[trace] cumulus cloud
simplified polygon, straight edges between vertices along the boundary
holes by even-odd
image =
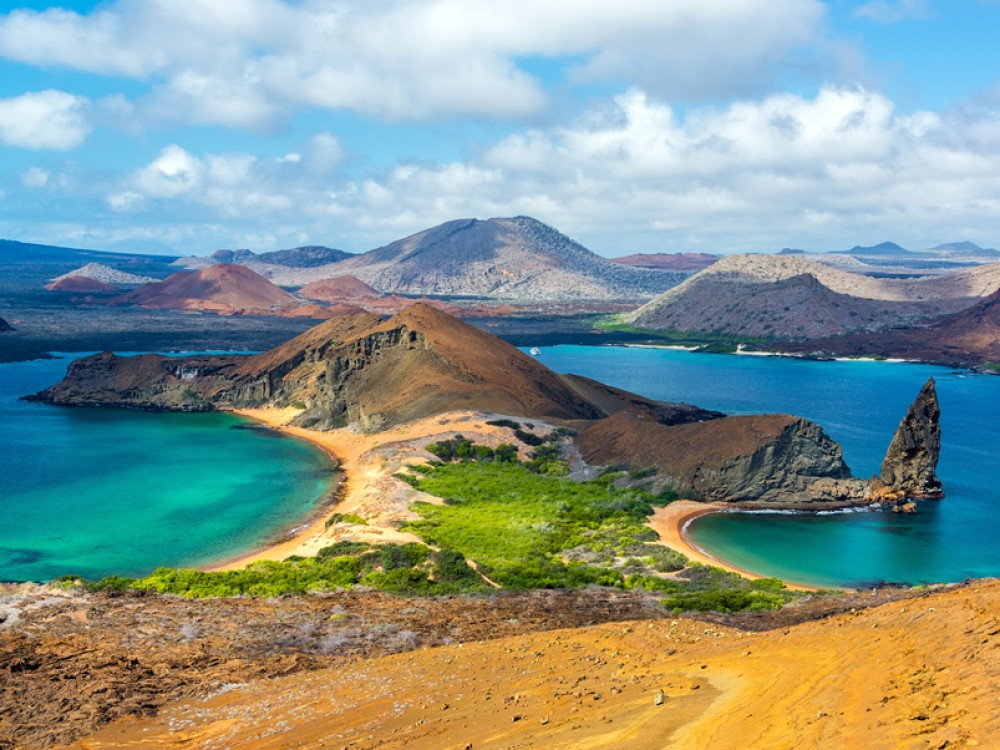
[[[566,76],[575,83],[630,80],[659,95],[701,100],[767,84],[769,71],[815,37],[825,10],[820,0],[672,0],[594,0],[590,2],[511,0],[475,4],[456,0],[400,0],[389,3],[358,3],[347,0],[278,1],[118,0],[83,15],[61,9],[13,11],[0,18],[0,56],[17,61],[150,81],[155,89],[146,106],[150,118],[266,129],[296,108],[346,109],[388,120],[424,120],[468,115],[486,118],[520,118],[537,114],[548,102],[544,86],[521,62],[532,57],[574,62]]]
[[[719,107],[678,109],[636,87],[549,131],[529,128],[501,139],[467,159],[438,164],[412,163],[368,171],[341,157],[339,141],[328,133],[317,134],[290,158],[237,153],[194,153],[178,145],[169,146],[144,166],[118,178],[65,180],[53,173],[46,190],[100,193],[100,200],[135,227],[161,226],[165,240],[180,248],[206,250],[205,243],[266,249],[309,241],[363,251],[452,218],[531,215],[549,223],[606,256],[639,251],[771,251],[787,245],[827,251],[891,239],[914,248],[967,238],[985,245],[1000,245],[995,218],[1000,212],[1000,154],[996,116],[990,110],[900,113],[884,95],[864,89],[827,87],[811,97],[781,93]]]
[[[89,102],[86,98],[59,91],[48,90],[28,93],[17,97],[0,100],[0,142],[12,146],[40,150],[70,150],[83,142],[91,128],[88,118]]]

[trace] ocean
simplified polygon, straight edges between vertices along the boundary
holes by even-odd
[[[749,570],[795,582],[832,587],[862,587],[885,583],[926,584],[1000,575],[1000,465],[997,448],[1000,443],[1000,377],[912,363],[857,361],[820,362],[792,358],[701,354],[660,348],[556,346],[541,349],[539,361],[560,372],[575,372],[657,399],[690,403],[732,414],[779,412],[795,414],[815,421],[843,447],[845,459],[856,477],[876,475],[894,431],[927,378],[934,377],[942,410],[942,450],[938,472],[947,496],[939,501],[921,501],[918,514],[902,516],[886,512],[855,512],[816,516],[773,513],[739,513],[712,515],[695,520],[689,528],[689,538],[707,552]]]
[[[310,444],[261,429],[247,429],[251,422],[228,414],[151,413],[116,409],[55,407],[18,400],[60,380],[71,357],[0,365],[0,581],[48,580],[67,573],[93,579],[108,575],[141,576],[160,566],[196,566],[230,558],[265,544],[310,515],[329,494],[336,474],[328,456]]]
[[[674,350],[632,347],[553,346],[541,348],[538,360],[557,371],[581,374],[657,399],[686,402],[732,414],[787,412],[813,419],[843,446],[846,461],[856,476],[875,475],[896,426],[928,377],[935,377],[942,409],[943,446],[939,472],[947,496],[941,501],[922,501],[917,516],[870,512],[810,516],[767,513],[713,515],[694,521],[690,538],[705,550],[748,569],[792,581],[834,587],[860,587],[884,582],[931,583],[1000,575],[1000,476],[996,446],[1000,445],[1000,378],[924,365],[886,362],[814,362],[789,358],[698,354]],[[0,580],[45,580],[68,573],[94,578],[109,574],[141,575],[159,566],[198,565],[230,557],[258,546],[309,515],[330,489],[332,469],[327,457],[308,444],[256,429],[235,429],[247,423],[227,414],[171,414],[46,406],[17,400],[60,380],[70,359],[0,364]]]

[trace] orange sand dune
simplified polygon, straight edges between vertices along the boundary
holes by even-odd
[[[375,659],[339,669],[229,686],[213,695],[168,706],[155,718],[126,720],[111,725],[79,743],[90,750],[139,747],[342,748],[631,748],[794,749],[803,748],[937,748],[994,747],[1000,734],[1000,581],[984,582],[772,632],[754,633],[682,619],[612,624],[416,651]]]

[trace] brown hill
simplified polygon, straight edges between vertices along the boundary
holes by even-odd
[[[156,309],[200,310],[222,312],[272,312],[291,309],[299,304],[297,299],[250,269],[240,265],[220,263],[192,272],[178,272],[160,282],[152,282],[111,301],[115,304],[127,304]]]
[[[93,278],[73,276],[62,277],[45,285],[45,289],[51,291],[86,293],[93,293],[104,294],[121,292],[118,288],[112,285]]]
[[[357,278],[348,274],[308,283],[298,290],[298,295],[310,299],[326,302],[338,302],[351,301],[371,297],[377,297],[381,295],[376,289]]]
[[[626,267],[599,256],[549,226],[527,216],[484,220],[465,219],[448,222],[335,264],[311,269],[268,268],[267,277],[284,286],[295,286],[341,274],[351,274],[383,292],[417,295],[467,296],[520,301],[567,300],[648,299],[678,283],[686,275]]]
[[[961,367],[972,367],[1000,363],[1000,289],[965,310],[945,317],[928,326],[893,329],[872,334],[848,336],[820,341],[804,342],[787,348],[792,351],[819,352],[845,356],[870,356],[875,355],[904,358]]]
[[[662,411],[659,403],[605,386],[602,401],[590,401],[582,391],[522,351],[445,313],[422,304],[411,305],[387,321],[366,313],[336,317],[263,354],[247,357],[206,357],[175,359],[156,355],[122,358],[106,352],[71,363],[65,380],[39,395],[40,400],[66,404],[101,403],[142,407],[199,410],[252,405],[303,402],[309,407],[298,420],[301,425],[326,427],[351,424],[368,431],[451,410],[474,409],[518,416],[575,420],[599,419],[610,413],[604,410],[614,399],[664,419],[708,418],[719,415],[687,407],[674,412]]]
[[[632,324],[645,329],[711,333],[774,339],[797,339],[816,338],[842,334],[860,329],[873,329],[925,319],[937,307],[924,303],[867,299],[834,292],[809,273],[769,282],[752,283],[711,276],[692,279],[668,298],[662,297],[642,307],[628,318]]]
[[[609,259],[613,262],[634,267],[643,268],[684,272],[695,272],[700,271],[719,261],[721,256],[703,253],[641,253]]]

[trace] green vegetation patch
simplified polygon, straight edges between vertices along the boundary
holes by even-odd
[[[422,468],[416,486],[424,492],[443,498],[446,505],[416,504],[413,509],[422,517],[406,527],[433,545],[455,549],[476,562],[482,572],[501,586],[518,589],[575,587],[591,584],[625,587],[625,580],[621,568],[625,559],[645,560],[647,567],[680,570],[687,560],[662,546],[644,543],[657,535],[644,525],[657,499],[648,493],[631,489],[618,489],[605,482],[580,483],[554,475],[563,464],[546,449],[542,454],[523,464],[462,462]]]
[[[629,588],[638,588],[668,594],[661,604],[675,613],[691,611],[713,611],[727,613],[749,610],[756,612],[780,608],[797,597],[797,592],[789,591],[780,579],[772,578],[749,580],[735,573],[697,563],[693,563],[674,578],[653,577],[640,575],[631,576],[626,583]]]
[[[191,569],[160,568],[145,578],[106,577],[95,583],[85,583],[86,588],[93,591],[151,590],[161,594],[176,594],[191,598],[224,597],[243,595],[265,597],[322,592],[362,585],[398,595],[439,595],[487,591],[488,587],[478,573],[468,566],[463,555],[450,549],[433,550],[421,544],[403,544],[370,545],[362,542],[343,541],[321,550],[315,558],[292,557],[282,561],[259,561],[235,571],[208,572]]]

